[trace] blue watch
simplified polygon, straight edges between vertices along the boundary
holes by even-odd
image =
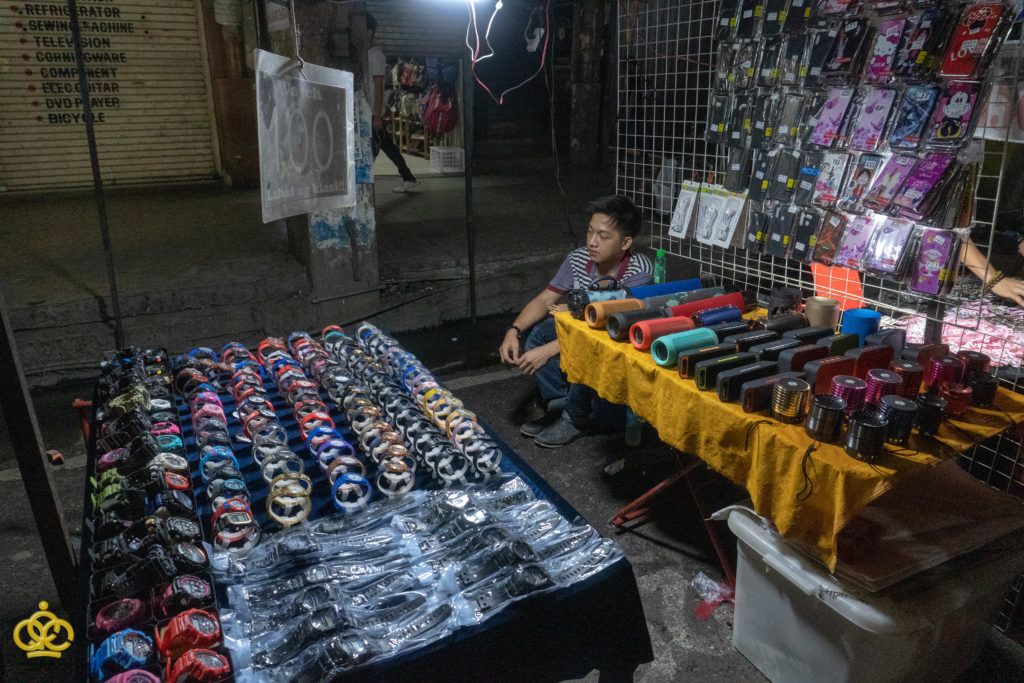
[[[142,669],[152,660],[154,649],[152,639],[140,631],[133,629],[124,629],[113,634],[104,640],[99,647],[95,649],[92,655],[90,668],[92,676],[97,679],[102,680],[115,674],[133,669]]]

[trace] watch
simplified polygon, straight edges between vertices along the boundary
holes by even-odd
[[[260,542],[262,533],[261,528],[250,512],[235,511],[237,512],[228,512],[220,516],[217,524],[213,531],[213,543],[216,547],[237,557],[247,555]]]
[[[143,601],[135,598],[122,598],[109,603],[100,609],[96,614],[94,625],[98,633],[105,635],[144,623],[149,617],[147,607]]]
[[[339,612],[338,608],[333,605],[328,605],[302,619],[291,633],[287,635],[278,646],[267,651],[253,654],[253,660],[254,668],[267,668],[276,666],[291,658],[306,646],[320,639],[345,623]]]
[[[251,510],[249,501],[245,499],[236,497],[225,500],[220,506],[215,509],[211,516],[211,527],[216,528],[220,516],[232,512],[247,512],[251,514]]]
[[[194,682],[205,683],[219,681],[227,677],[230,673],[230,665],[226,657],[208,649],[193,649],[186,652],[171,665],[168,665],[168,681],[190,683]]]
[[[153,644],[151,639],[140,631],[132,629],[126,629],[115,633],[105,639],[92,655],[90,669],[93,677],[102,680],[114,674],[145,667],[151,660],[153,655]]]
[[[373,488],[369,481],[364,477],[353,472],[345,472],[333,482],[331,490],[333,503],[337,509],[347,514],[355,512],[366,508],[372,498]]]
[[[205,580],[196,576],[187,574],[174,577],[169,583],[155,593],[154,606],[155,612],[163,618],[169,617],[184,609],[205,606],[213,599],[213,593],[211,585]]]
[[[180,613],[175,616],[164,626],[156,629],[156,644],[160,653],[165,660],[175,659],[188,650],[196,648],[207,648],[213,646],[220,640],[221,630],[218,618],[206,611],[193,608]]]
[[[134,669],[117,674],[107,680],[106,683],[160,683],[159,677],[145,670],[139,669]]]

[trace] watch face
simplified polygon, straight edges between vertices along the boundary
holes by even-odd
[[[191,543],[179,543],[175,547],[178,557],[190,563],[197,565],[205,565],[207,559],[203,550],[199,547]]]
[[[189,620],[192,626],[199,632],[205,635],[211,635],[217,633],[218,629],[216,620],[206,613],[200,611],[196,611],[189,614]]]
[[[124,634],[122,641],[122,649],[130,656],[142,660],[147,660],[151,655],[153,650],[151,641],[141,633],[129,632]]]
[[[185,597],[195,600],[204,600],[211,594],[211,588],[207,582],[197,577],[189,575],[183,575],[175,578],[172,584],[172,591],[176,592],[183,593]]]
[[[210,650],[192,650],[195,659],[204,666],[213,669],[218,669],[227,666],[227,662],[225,658]]]
[[[166,520],[165,524],[176,534],[183,537],[197,537],[201,534],[198,524],[189,519],[178,517],[173,517]]]

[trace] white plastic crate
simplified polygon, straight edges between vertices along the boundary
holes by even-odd
[[[463,148],[448,146],[431,146],[429,152],[429,159],[431,170],[443,173],[463,173],[465,162]]]

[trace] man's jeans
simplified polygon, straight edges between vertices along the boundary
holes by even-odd
[[[598,398],[596,391],[585,385],[567,383],[560,368],[560,354],[552,357],[535,373],[542,399],[547,403],[560,398],[566,398],[564,413],[574,424],[581,426],[593,417],[601,424],[617,429],[623,428],[625,419],[624,407],[615,405]],[[524,345],[524,350],[528,351],[556,340],[557,336],[554,318],[550,316],[535,325],[531,329]]]

